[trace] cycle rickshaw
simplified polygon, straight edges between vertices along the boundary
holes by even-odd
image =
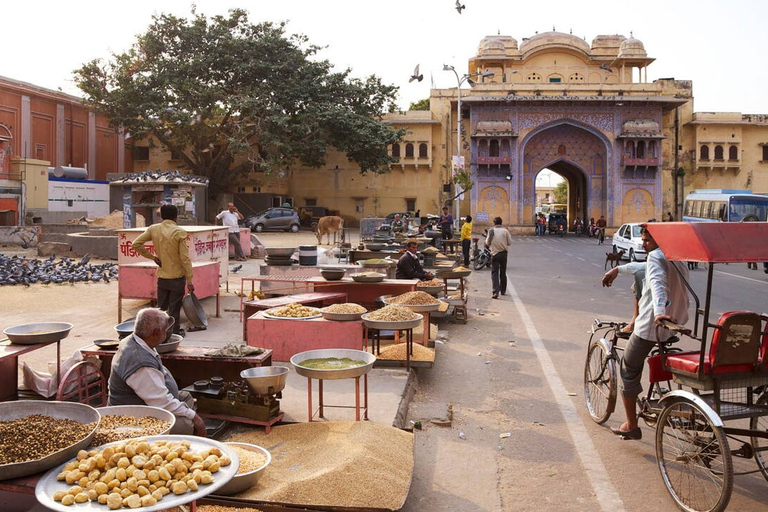
[[[664,484],[679,508],[692,512],[720,512],[728,506],[733,486],[734,469],[732,457],[755,458],[758,470],[768,480],[768,332],[766,315],[748,311],[733,311],[722,314],[716,322],[711,322],[713,277],[716,264],[768,261],[768,223],[649,223],[647,228],[669,261],[691,261],[708,263],[703,309],[698,297],[686,280],[686,285],[695,305],[692,331],[676,325],[676,331],[699,342],[700,350],[684,352],[674,346],[676,339],[660,342],[648,358],[650,385],[646,396],[639,398],[639,417],[656,430],[655,443],[657,462]],[[585,399],[591,418],[598,423],[606,421],[614,410],[617,398],[617,374],[619,362],[616,343],[621,323],[596,320],[589,346],[585,370]]]

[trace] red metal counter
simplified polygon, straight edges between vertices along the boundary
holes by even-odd
[[[57,345],[57,361],[61,361],[60,352],[60,341],[54,342],[42,343],[31,345],[13,344],[9,341],[2,341],[0,344],[0,376],[0,401],[16,400],[18,396],[18,356],[50,345],[56,343]],[[57,370],[57,379],[60,377]]]
[[[418,279],[385,279],[384,281],[376,283],[368,283],[354,282],[351,277],[346,277],[338,281],[328,281],[321,277],[309,278],[309,283],[313,285],[315,292],[341,292],[346,293],[348,302],[357,303],[369,309],[375,308],[375,299],[381,296],[388,295],[399,295],[411,291],[416,291],[417,287]]]

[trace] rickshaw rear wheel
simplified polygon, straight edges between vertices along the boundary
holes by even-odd
[[[730,449],[722,427],[715,426],[715,418],[710,417],[709,413],[690,400],[682,398],[669,403],[661,412],[656,430],[656,447],[657,461],[665,486],[680,509],[689,512],[722,512],[728,506],[733,486],[733,469]]]
[[[766,480],[768,480],[768,439],[757,437],[751,437],[752,446],[755,452],[754,457],[758,467]],[[763,415],[761,416],[754,416],[750,418],[750,429],[752,430],[765,432],[768,431],[768,416]],[[764,392],[757,400],[755,405],[759,407],[766,407],[768,404],[768,392]]]
[[[597,340],[593,340],[589,346],[584,372],[584,390],[586,406],[591,417],[596,423],[601,424],[608,420],[615,408],[617,397],[616,362],[612,359],[607,359],[607,354],[604,344]]]

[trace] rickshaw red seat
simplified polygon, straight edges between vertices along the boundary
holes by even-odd
[[[754,372],[759,364],[763,363],[768,345],[768,334],[763,333],[761,316],[753,312],[741,311],[724,313],[719,319],[711,340],[709,353],[704,355],[702,374],[710,376],[732,373],[747,373]],[[698,374],[700,369],[700,351],[674,353],[666,357],[666,365],[673,373],[677,371],[692,374]]]

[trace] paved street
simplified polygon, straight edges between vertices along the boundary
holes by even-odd
[[[594,318],[622,320],[631,317],[632,307],[628,276],[621,276],[610,290],[599,285],[608,244],[598,246],[594,239],[570,237],[515,237],[509,260],[510,295],[492,301],[489,270],[474,272],[471,277],[470,320],[466,326],[450,325],[448,342],[440,346],[435,369],[419,372],[419,390],[411,407],[411,419],[423,421],[424,430],[416,433],[416,473],[404,512],[451,511],[602,510],[606,511],[677,510],[662,483],[655,456],[654,431],[643,425],[643,441],[621,441],[606,428],[620,425],[624,418],[621,405],[604,427],[594,424],[585,411],[582,388],[584,360],[589,327]],[[742,265],[717,266],[715,281],[715,311],[744,309],[763,311],[768,275]],[[736,476],[730,510],[764,510],[768,500],[768,483],[758,474]],[[444,415],[449,404],[453,411],[453,426],[449,428],[430,425],[429,418]],[[694,288],[702,291],[707,273],[703,269],[692,271]],[[758,468],[753,460],[735,460],[735,471],[751,471]]]

